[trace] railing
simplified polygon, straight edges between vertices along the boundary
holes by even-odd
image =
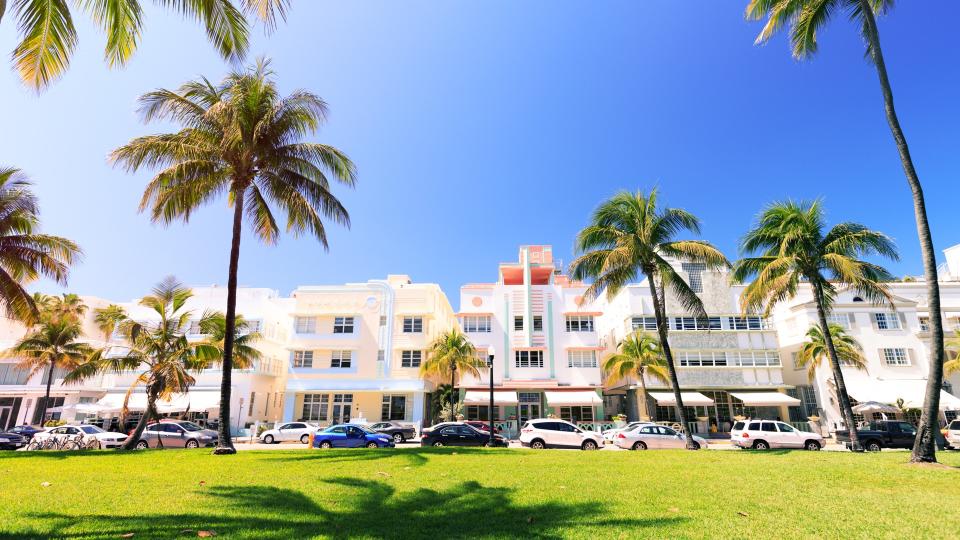
[[[576,425],[581,429],[585,431],[600,432],[610,429],[614,429],[616,426],[616,424],[612,422],[578,422]]]

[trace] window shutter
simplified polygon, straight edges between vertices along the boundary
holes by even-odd
[[[871,320],[874,330],[879,330],[879,326],[878,321],[879,314],[877,313],[871,313],[870,316]]]
[[[900,324],[902,329],[906,329],[907,327],[905,314],[901,312],[898,312],[898,316],[900,320]]]
[[[880,359],[881,365],[887,366],[887,361],[885,353],[883,348],[879,348],[878,350],[878,354]]]
[[[847,315],[850,328],[852,329],[856,329],[855,323],[856,325],[855,314],[853,313],[848,313]]]
[[[912,349],[907,349],[907,358],[909,359],[910,363],[911,366],[915,365],[916,361],[916,354],[915,350],[911,348]]]

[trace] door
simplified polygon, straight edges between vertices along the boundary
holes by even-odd
[[[449,426],[440,430],[437,438],[443,445],[452,446],[462,446],[461,440],[462,436],[459,431],[459,426]]]
[[[329,440],[332,447],[347,447],[348,442],[347,439],[347,428],[343,426],[337,426],[324,433],[323,438]]]
[[[774,422],[760,422],[760,433],[758,436],[769,443],[771,448],[780,447],[782,446],[781,437],[779,431],[778,431]]]
[[[791,426],[782,422],[778,422],[776,425],[779,429],[779,438],[781,446],[792,448],[802,448],[805,441],[800,436],[798,431]]]
[[[13,406],[0,406],[0,431],[4,431],[8,428],[11,421]]]
[[[358,428],[353,426],[348,426],[346,432],[346,442],[345,446],[353,448],[365,446],[366,442],[365,435],[363,431]]]
[[[533,419],[541,418],[540,409],[540,403],[519,403],[519,425],[522,426],[527,421]]]
[[[558,425],[560,430],[559,433],[562,441],[561,444],[568,447],[580,447],[583,441],[582,431],[570,424],[563,422],[559,422]]]
[[[638,430],[638,434],[637,441],[642,442],[646,445],[648,449],[656,449],[662,447],[660,446],[659,431],[658,426],[644,426]]]
[[[685,438],[681,438],[677,432],[671,428],[660,426],[656,427],[660,433],[656,436],[659,441],[659,448],[685,448]]]

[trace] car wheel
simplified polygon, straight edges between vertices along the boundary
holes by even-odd
[[[266,444],[273,444],[275,440],[273,436],[268,434],[269,435],[264,436],[262,441]]]
[[[375,442],[369,442],[366,444],[366,448],[370,448],[373,449],[378,448],[378,444]]]
[[[536,439],[530,442],[530,448],[538,450],[541,450],[546,448],[545,442],[539,439]]]
[[[770,447],[768,442],[761,440],[757,440],[759,441],[755,441],[753,445],[753,449],[762,451],[764,450],[768,450]]]
[[[328,449],[332,448],[332,444],[328,441],[322,441],[319,446],[320,448],[324,449]]]
[[[198,441],[194,440],[188,440],[186,443],[185,447],[187,448],[194,449],[199,447],[199,445]]]
[[[640,441],[638,441],[632,446],[632,450],[647,450],[647,446],[644,442]]]
[[[692,444],[692,449],[695,450],[699,450],[701,449],[701,445],[697,442],[694,441]]]
[[[136,445],[136,449],[147,449],[150,447],[149,446],[148,442],[144,440],[140,440]]]
[[[588,440],[583,442],[581,448],[586,451],[597,450],[598,446],[595,441],[591,440]]]
[[[309,434],[305,434],[301,436],[300,441],[303,444],[308,444],[309,442]]]
[[[882,447],[881,443],[878,441],[872,440],[874,441],[868,441],[865,447],[867,451],[872,452],[877,452],[881,451]]]
[[[395,433],[393,436],[393,440],[395,444],[399,444],[404,442],[405,441],[404,436],[400,433]]]
[[[432,443],[432,446],[436,447],[440,447],[444,446],[444,443],[441,441],[436,441]]]
[[[821,450],[821,444],[817,441],[811,440],[804,443],[804,448],[809,451],[817,451]]]

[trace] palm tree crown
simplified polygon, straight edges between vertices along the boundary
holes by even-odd
[[[110,304],[103,308],[99,308],[95,309],[94,322],[99,330],[103,333],[104,341],[110,341],[112,337],[118,328],[120,323],[126,318],[126,312],[121,306],[114,304]]]
[[[420,366],[420,371],[422,375],[440,380],[449,377],[451,390],[450,399],[451,422],[454,414],[457,397],[456,385],[457,373],[464,374],[470,374],[479,377],[481,368],[487,367],[485,362],[478,357],[474,346],[462,332],[455,328],[438,335],[429,346],[427,358]]]
[[[248,369],[253,367],[254,363],[262,358],[262,354],[253,344],[262,339],[262,335],[258,332],[251,331],[252,324],[241,315],[236,315],[236,325],[233,354],[233,367],[240,369]],[[208,343],[218,351],[216,361],[222,361],[226,332],[226,316],[220,312],[205,313],[201,321],[201,330],[203,334],[209,336]]]
[[[639,331],[635,331],[624,338],[620,343],[616,352],[607,356],[603,363],[603,370],[607,377],[614,380],[619,380],[634,376],[643,383],[645,375],[649,375],[655,379],[669,385],[669,375],[660,344],[656,337]]]
[[[814,381],[818,369],[825,358],[829,358],[829,353],[822,329],[818,326],[813,326],[806,332],[807,340],[797,352],[796,362],[798,367],[806,367],[809,381]],[[838,358],[843,366],[853,367],[858,370],[867,371],[866,361],[861,344],[841,326],[836,324],[829,324],[829,330]]]

